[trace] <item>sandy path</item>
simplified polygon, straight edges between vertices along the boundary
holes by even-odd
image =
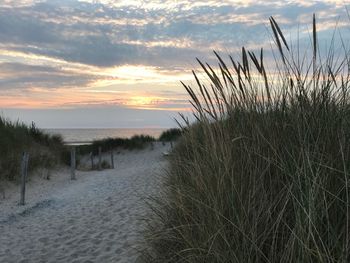
[[[143,229],[140,219],[147,211],[144,201],[145,197],[155,192],[159,183],[159,177],[167,163],[162,153],[168,147],[158,146],[153,150],[147,150],[131,152],[124,152],[115,156],[116,169],[97,172],[78,172],[76,181],[69,181],[69,173],[65,171],[53,177],[50,181],[39,184],[34,182],[28,186],[28,203],[24,208],[16,205],[18,195],[11,195],[4,201],[0,202],[0,262],[4,263],[17,262],[121,262],[136,262],[138,255],[135,247],[140,237],[139,231]]]

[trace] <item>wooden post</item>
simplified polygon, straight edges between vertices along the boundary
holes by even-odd
[[[71,149],[71,180],[76,180],[75,170],[76,166],[76,150],[75,146],[72,146]]]
[[[102,150],[101,146],[99,146],[98,151],[99,156],[98,169],[101,170],[102,170]]]
[[[27,172],[28,166],[29,154],[25,152],[22,153],[21,166],[21,184],[20,201],[20,205],[25,205],[25,196],[26,184]]]
[[[111,168],[114,169],[114,154],[112,149],[111,152]]]
[[[94,163],[93,156],[93,152],[90,153],[91,165],[91,170],[95,169],[94,168]]]
[[[5,199],[6,197],[5,192],[5,188],[4,187],[0,185],[0,190],[2,193],[2,198]],[[1,180],[0,182],[1,184]]]
[[[27,182],[28,179],[28,169],[29,157],[29,153],[26,154],[25,170],[25,178]]]

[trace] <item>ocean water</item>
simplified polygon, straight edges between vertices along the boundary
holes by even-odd
[[[149,135],[158,138],[161,133],[167,129],[157,128],[111,128],[107,129],[44,129],[44,131],[50,134],[58,134],[62,136],[65,143],[71,143],[75,144],[88,143],[94,140],[98,140],[108,138],[130,138],[135,135],[141,135],[139,134]]]

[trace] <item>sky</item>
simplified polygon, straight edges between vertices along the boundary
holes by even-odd
[[[243,45],[254,51],[261,47],[269,48],[271,44],[271,33],[269,29],[269,17],[273,16],[290,39],[294,39],[298,31],[300,38],[309,39],[312,20],[312,14],[316,12],[320,43],[329,43],[335,27],[343,31],[343,35],[350,35],[350,22],[346,7],[350,4],[350,0],[325,0],[321,1],[301,0],[272,1],[248,0],[211,0],[207,1],[185,0],[140,1],[132,0],[0,0],[0,114],[11,119],[29,122],[34,121],[40,128],[99,128],[174,127],[178,112],[190,114],[189,98],[180,82],[195,84],[190,70],[199,68],[196,62],[196,57],[215,65],[213,50],[217,51],[224,56],[237,53]]]

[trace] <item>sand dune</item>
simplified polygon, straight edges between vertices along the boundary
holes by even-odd
[[[77,172],[77,181],[71,181],[68,169],[54,173],[50,181],[37,178],[28,184],[27,197],[27,204],[22,207],[17,205],[18,199],[18,189],[9,189],[5,200],[0,200],[0,262],[101,262],[136,262],[139,254],[136,245],[143,227],[141,219],[147,212],[147,207],[144,202],[145,198],[157,190],[162,172],[166,165],[166,159],[162,156],[162,152],[167,150],[167,146],[157,145],[154,150],[147,150],[127,152],[125,151],[115,156],[116,168],[102,171],[84,172]]]

